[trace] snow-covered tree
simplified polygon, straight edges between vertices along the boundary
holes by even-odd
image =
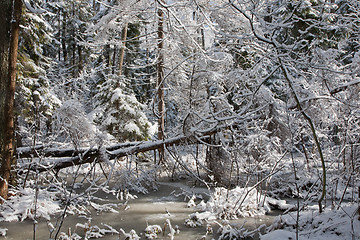
[[[91,114],[94,122],[100,125],[102,130],[106,131],[116,138],[119,142],[128,141],[138,141],[150,139],[154,133],[152,124],[148,119],[145,113],[146,109],[146,105],[141,104],[137,99],[131,89],[126,88],[126,80],[123,76],[113,75],[107,75],[106,79],[97,87],[97,93],[95,97],[97,100],[95,109]]]
[[[18,79],[19,83],[17,89],[17,106],[19,118],[19,132],[18,145],[25,145],[34,144],[34,141],[42,141],[41,137],[47,136],[51,129],[51,121],[54,110],[60,103],[55,93],[53,92],[47,72],[50,68],[51,62],[51,58],[44,53],[44,49],[52,40],[52,33],[53,29],[48,22],[44,19],[44,15],[29,11],[34,9],[26,10],[20,25],[24,26],[20,34],[18,65]],[[21,139],[26,142],[21,143]]]

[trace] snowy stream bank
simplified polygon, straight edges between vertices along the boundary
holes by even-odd
[[[70,233],[74,236],[79,236],[84,239],[85,233],[89,228],[93,227],[93,237],[99,236],[101,232],[108,234],[103,235],[101,239],[111,240],[109,239],[125,239],[124,234],[120,233],[120,238],[118,232],[129,233],[133,229],[141,239],[145,239],[146,235],[145,229],[149,226],[159,226],[163,229],[166,224],[165,232],[158,234],[157,239],[172,239],[169,235],[172,230],[179,233],[174,233],[175,239],[202,239],[207,234],[206,239],[219,238],[217,231],[220,225],[226,226],[225,223],[210,216],[205,219],[206,223],[201,226],[195,227],[185,226],[185,222],[191,220],[197,213],[203,211],[201,203],[209,201],[209,193],[208,189],[200,187],[191,187],[184,183],[174,182],[163,182],[159,187],[158,191],[151,192],[145,195],[138,195],[136,199],[132,199],[126,202],[120,201],[114,196],[110,194],[101,193],[101,198],[108,200],[98,205],[93,204],[91,211],[86,214],[68,214],[61,229],[64,236]],[[6,240],[33,239],[33,221],[27,219],[21,222],[0,222],[0,228],[7,229]],[[270,225],[274,220],[276,214],[242,218],[229,221],[233,226],[245,226],[250,229],[255,229],[264,224]],[[44,218],[40,218],[36,228],[36,239],[49,239],[49,223]],[[99,211],[105,206],[109,207],[107,211]],[[45,208],[47,203],[42,203]],[[172,228],[168,228],[170,223]],[[53,217],[51,221],[53,223]]]
[[[316,205],[309,205],[299,213],[299,220],[297,224],[297,211],[282,214],[287,209],[294,209],[294,205],[262,195],[254,188],[243,188],[237,187],[230,190],[223,188],[215,188],[210,191],[204,187],[192,187],[185,182],[168,182],[161,182],[157,191],[150,192],[144,195],[140,194],[136,196],[129,194],[127,200],[114,194],[101,191],[95,194],[94,199],[88,203],[87,208],[75,207],[70,208],[58,235],[57,239],[64,240],[87,239],[124,240],[153,239],[204,240],[217,239],[221,240],[234,239],[242,239],[283,240],[296,239],[296,227],[298,223],[298,239],[314,239],[321,240],[344,239],[355,240],[360,239],[360,223],[357,212],[357,204],[346,203],[335,209],[328,207],[320,215]],[[34,238],[34,225],[32,219],[34,197],[31,193],[31,188],[12,201],[12,209],[2,206],[0,228],[0,235],[6,235],[4,239],[11,240],[30,239],[50,239],[50,231],[53,239],[55,230],[51,229],[55,224],[56,218],[61,212],[57,202],[49,197],[49,192],[39,191],[37,214],[36,237]],[[270,210],[275,205],[281,210]],[[49,213],[58,212],[50,218]],[[264,235],[259,234],[259,229],[261,233],[270,232]],[[84,191],[79,187],[77,191]],[[9,221],[17,219],[21,221]]]

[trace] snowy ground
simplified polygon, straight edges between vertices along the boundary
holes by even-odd
[[[261,189],[259,184],[254,186],[236,187],[229,189],[222,187],[203,188],[208,190],[205,200],[189,186],[183,191],[188,193],[185,206],[193,211],[182,224],[192,228],[199,227],[207,229],[204,233],[204,239],[213,239],[215,235],[218,240],[258,237],[262,240],[283,239],[307,239],[328,240],[343,239],[356,240],[360,239],[360,226],[358,208],[359,204],[346,198],[357,193],[351,188],[339,192],[338,197],[344,195],[347,202],[333,208],[328,207],[320,214],[317,206],[312,202],[308,203],[302,202],[304,206],[297,217],[296,206],[274,196],[270,197]],[[86,183],[91,183],[95,189],[86,188],[87,194],[72,192],[69,188],[72,179],[65,178],[64,182],[54,183],[46,187],[39,185],[38,191],[33,187],[35,183],[29,182],[30,187],[12,193],[12,197],[0,207],[0,221],[22,221],[26,219],[35,220],[40,218],[51,222],[54,214],[62,214],[66,200],[71,203],[66,211],[70,214],[81,215],[87,211],[81,204],[87,205],[99,212],[114,212],[116,207],[131,207],[131,202],[127,202],[126,196],[131,196],[127,190],[135,190],[144,194],[149,194],[147,187],[157,184],[153,176],[153,171],[145,167],[139,170],[140,166],[130,163],[123,162],[120,167],[112,171],[118,185],[116,198],[122,201],[121,205],[100,204],[92,190],[100,189],[110,194],[116,193],[107,185],[101,185],[104,180],[104,173],[102,168],[92,169],[90,165],[85,165],[77,172],[79,180],[84,178]],[[286,213],[277,217],[271,226],[257,226],[249,230],[246,225],[238,226],[230,223],[235,219],[248,219],[266,215],[272,212],[274,208]],[[110,233],[125,233],[134,237],[129,239],[145,238],[145,235],[127,230],[114,229],[110,226],[100,228],[88,227],[83,224],[76,227],[86,229],[92,237],[101,237]],[[294,184],[289,181],[285,181],[284,172],[289,173],[289,167],[284,167],[274,178],[284,188],[277,188],[284,192],[296,193],[296,190],[287,191]],[[299,186],[310,186],[317,181],[318,176],[305,175],[298,182]],[[303,188],[302,194],[295,195],[300,197],[313,195],[317,197],[316,192],[312,194],[312,188]],[[183,163],[188,166],[195,166],[191,158],[186,156]],[[183,239],[179,236],[175,235],[176,229],[172,229],[169,239]],[[84,188],[84,184],[76,182],[73,189]],[[7,230],[0,226],[0,236],[6,236]],[[93,177],[82,178],[92,171],[97,172]],[[213,234],[213,230],[214,224],[219,228],[219,232]],[[72,172],[67,169],[64,175],[71,176]],[[175,187],[178,183],[169,182],[169,186]],[[109,170],[105,168],[105,174],[109,175]],[[75,236],[79,239],[88,239],[83,237]],[[297,174],[305,174],[305,171]],[[101,179],[97,183],[95,179]],[[345,189],[339,185],[339,189]],[[109,165],[110,170],[113,165]],[[290,176],[290,180],[294,178]]]
[[[360,239],[360,218],[358,210],[358,205],[353,203],[346,203],[334,208],[328,207],[320,214],[318,209],[318,205],[308,206],[304,210],[299,212],[298,221],[297,216],[296,206],[285,202],[284,200],[279,200],[261,195],[255,188],[237,188],[230,190],[223,188],[216,188],[210,199],[206,204],[202,201],[195,207],[202,212],[190,215],[185,224],[191,227],[199,226],[210,221],[216,221],[216,219],[235,219],[245,217],[252,217],[269,213],[273,207],[279,208],[285,211],[289,210],[290,212],[286,214],[278,216],[272,225],[268,227],[258,227],[262,232],[259,239],[266,240],[277,240],[306,239],[329,240],[347,239],[352,240]],[[238,228],[232,227],[231,224],[226,226],[222,226],[220,239],[224,239],[258,236],[256,231],[246,229],[242,227]],[[298,230],[298,239],[296,236]],[[189,202],[190,205],[193,198]]]
[[[231,237],[244,237],[259,236],[256,229],[249,230],[244,227],[235,227],[230,224],[225,226],[220,220],[243,218],[243,217],[250,218],[260,215],[268,214],[275,205],[278,208],[293,210],[295,206],[287,203],[282,200],[278,200],[262,195],[254,188],[242,188],[238,187],[231,190],[223,188],[215,188],[207,202],[198,198],[196,194],[188,200],[187,207],[195,209],[196,213],[190,214],[184,224],[190,227],[209,227],[209,236],[204,235],[205,239],[210,239],[211,227],[210,223],[216,223],[221,226],[218,233],[219,239],[231,239]],[[360,239],[360,224],[357,204],[351,203],[347,203],[335,208],[328,207],[320,215],[317,205],[307,207],[306,210],[300,212],[297,220],[297,211],[293,211],[283,215],[278,216],[272,225],[267,228],[264,226],[258,228],[262,231],[261,240],[286,239],[296,239],[296,232],[298,228],[298,239],[308,239],[327,240],[344,239],[355,240]],[[60,212],[61,203],[55,200],[55,195],[49,193],[44,190],[39,190],[38,194],[36,214],[35,211],[35,190],[31,189],[25,189],[12,197],[5,204],[1,206],[1,221],[23,221],[26,219],[33,219],[34,215],[50,221],[52,215]],[[105,229],[94,229],[95,225],[92,229],[93,233],[87,236],[101,237],[108,233],[118,233],[119,231],[111,228]],[[0,236],[6,236],[6,229],[0,229]],[[133,234],[135,240],[138,235]],[[109,204],[105,204],[104,207],[109,207]],[[168,238],[170,239],[176,235],[173,235]],[[179,236],[174,239],[181,239]],[[105,234],[100,234],[102,230]],[[69,211],[74,210],[71,207]]]
[[[299,239],[333,240],[345,239],[352,240],[356,240],[360,239],[360,218],[357,204],[343,204],[338,208],[333,209],[330,207],[326,208],[323,213],[320,214],[317,206],[309,207],[308,210],[300,212],[298,219],[297,217],[297,213],[293,212],[282,216],[278,216],[273,225],[269,229],[271,232],[262,236],[261,240],[269,240],[276,239],[280,240],[284,239],[296,239],[296,226],[298,226],[298,233]]]

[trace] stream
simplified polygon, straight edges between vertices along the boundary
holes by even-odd
[[[161,182],[157,191],[150,192],[146,195],[138,194],[136,199],[130,200],[125,207],[122,203],[125,201],[119,201],[112,195],[106,195],[108,202],[118,204],[118,206],[113,208],[119,212],[116,213],[91,211],[91,227],[96,225],[100,228],[104,228],[108,225],[117,230],[121,228],[128,234],[133,228],[141,238],[145,240],[144,231],[147,225],[158,225],[163,228],[168,218],[173,228],[177,225],[180,232],[175,235],[174,239],[185,240],[201,239],[206,233],[206,226],[191,228],[185,226],[184,221],[188,218],[189,214],[196,212],[195,207],[187,207],[188,200],[183,193],[201,195],[206,201],[208,198],[208,190],[203,187],[191,187],[185,182],[167,182]],[[0,237],[0,239],[14,240],[33,239],[33,221],[29,220],[21,222],[0,222],[0,228],[8,228],[7,237]],[[249,230],[254,229],[264,224],[268,225],[272,223],[277,214],[275,211],[274,214],[262,216],[232,220],[231,224],[235,226],[240,226],[244,224]],[[83,216],[72,215],[68,215],[65,219],[60,232],[75,232],[83,238],[85,231],[82,227],[76,227],[77,223],[84,224],[90,220]],[[47,224],[45,220],[39,220],[36,229],[36,239],[43,240],[49,239],[50,234]],[[100,239],[109,240],[125,239],[123,234],[113,234],[107,234]],[[210,223],[213,229],[213,233],[208,235],[206,239],[218,238],[217,230],[219,226],[215,223]],[[164,236],[160,233],[157,239],[170,239],[167,235],[170,229],[166,227]],[[219,224],[222,221],[218,220]]]

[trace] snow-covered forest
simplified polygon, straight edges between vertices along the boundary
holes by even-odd
[[[327,239],[360,239],[360,2],[356,0],[1,0],[0,5],[0,178],[0,239],[19,239],[22,223],[33,227],[22,235],[24,239],[220,239]],[[125,223],[138,204],[144,204],[140,217],[156,206],[155,196],[162,196],[161,219],[135,217],[135,223]],[[174,201],[181,207],[171,208]],[[272,221],[264,222],[270,215]]]

